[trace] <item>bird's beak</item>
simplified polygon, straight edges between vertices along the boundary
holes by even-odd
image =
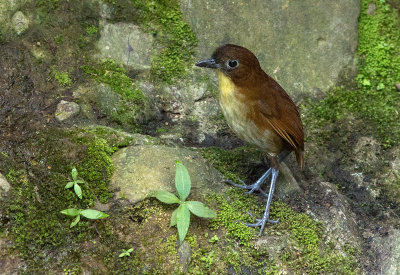
[[[216,63],[215,59],[211,58],[212,59],[207,59],[197,62],[195,65],[199,67],[214,68],[219,68],[219,64]]]

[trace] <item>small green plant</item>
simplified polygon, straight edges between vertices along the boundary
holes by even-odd
[[[133,248],[132,248],[125,250],[126,249],[122,249],[123,252],[119,255],[120,259],[122,257],[127,257],[125,256],[129,257],[131,252],[133,252]]]
[[[71,172],[72,177],[73,181],[67,183],[65,187],[65,189],[70,189],[68,188],[74,187],[74,191],[77,196],[81,199],[82,199],[82,191],[80,185],[79,187],[79,183],[84,183],[84,181],[79,179],[77,179],[78,173],[76,168],[74,167]]]
[[[183,164],[176,160],[176,169],[175,184],[179,197],[179,198],[173,194],[167,191],[162,190],[155,192],[154,196],[162,202],[169,204],[178,203],[179,207],[173,212],[171,217],[170,226],[177,226],[180,242],[182,243],[187,233],[190,223],[190,212],[197,216],[205,218],[212,218],[216,217],[216,213],[201,202],[197,201],[186,201],[186,198],[189,196],[191,188],[191,182],[189,174],[186,168]]]
[[[91,209],[81,209],[69,208],[71,209],[66,209],[59,212],[61,213],[68,216],[76,217],[72,223],[71,222],[70,228],[74,227],[80,220],[80,217],[81,215],[89,219],[100,219],[108,217],[109,215],[100,211],[95,210]]]
[[[96,34],[98,32],[98,28],[96,26],[92,25],[90,27],[89,25],[86,29],[87,34],[92,35]]]
[[[65,87],[69,87],[72,83],[72,81],[70,77],[69,76],[68,72],[60,72],[54,69],[53,70],[53,77],[56,79],[60,86]]]

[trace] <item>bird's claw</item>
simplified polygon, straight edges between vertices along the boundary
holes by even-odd
[[[260,185],[256,184],[246,185],[242,180],[238,179],[238,181],[242,184],[238,184],[229,179],[225,179],[224,182],[236,187],[243,189],[250,190],[245,194],[251,194],[255,191],[259,191],[260,193],[266,197],[268,197],[268,193],[267,193],[260,188]]]

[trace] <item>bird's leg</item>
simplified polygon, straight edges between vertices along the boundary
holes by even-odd
[[[260,229],[259,236],[261,236],[264,229],[266,223],[269,222],[275,224],[279,222],[279,218],[278,220],[273,220],[269,219],[269,214],[272,197],[274,192],[275,184],[277,177],[280,171],[274,168],[270,168],[272,175],[270,189],[268,194],[266,207],[262,218],[260,219],[256,219],[256,223],[251,224],[245,223],[247,226],[252,227],[256,227],[260,226],[261,228]]]
[[[269,195],[266,193],[260,188],[261,186],[266,180],[271,173],[272,169],[273,168],[269,168],[254,184],[248,185],[243,182],[244,181],[238,180],[243,184],[237,184],[230,180],[226,180],[224,181],[236,187],[249,190],[247,193],[250,194],[254,192],[255,191],[260,191],[263,195],[267,197]]]

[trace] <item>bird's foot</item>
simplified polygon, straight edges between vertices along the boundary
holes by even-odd
[[[272,172],[272,169],[270,168],[253,184],[249,185],[245,184],[242,180],[238,179],[238,181],[242,184],[237,184],[230,180],[225,180],[225,182],[230,184],[236,187],[248,190],[250,190],[246,193],[251,194],[255,191],[259,191],[261,193],[266,197],[268,197],[268,193],[264,192],[261,188],[261,186]]]
[[[260,187],[255,184],[248,185],[243,182],[242,180],[238,179],[238,181],[242,184],[238,184],[228,179],[225,179],[224,182],[236,187],[248,190],[250,190],[246,193],[250,194],[254,192],[254,191],[258,191],[265,196],[268,197],[268,193],[264,192]]]
[[[279,221],[279,219],[275,220],[269,219],[269,213],[264,213],[263,218],[259,219],[258,218],[254,219],[257,221],[254,223],[244,223],[246,226],[251,227],[261,227],[260,229],[259,236],[261,236],[264,229],[266,223],[268,222],[272,224],[277,224]],[[254,215],[249,212],[247,212],[248,215],[252,217],[254,217]]]
[[[269,218],[269,214],[271,202],[272,200],[272,196],[274,192],[275,184],[279,171],[274,169],[270,169],[272,173],[272,175],[270,189],[269,193],[267,197],[267,202],[263,216],[261,219],[256,219],[256,223],[246,223],[244,224],[250,227],[260,227],[259,236],[261,236],[265,226],[267,222],[274,224],[278,223],[280,219],[276,220],[273,220]],[[263,176],[268,173],[269,169],[268,171]]]

